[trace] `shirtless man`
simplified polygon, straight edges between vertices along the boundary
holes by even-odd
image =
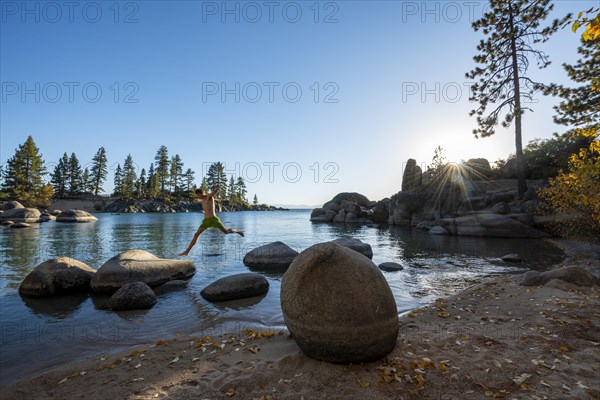
[[[226,228],[221,221],[215,214],[215,203],[214,198],[220,188],[216,188],[210,193],[206,194],[202,189],[198,189],[195,191],[198,201],[201,203],[204,214],[204,218],[201,225],[198,229],[188,247],[185,251],[179,254],[181,256],[187,256],[195,244],[202,233],[209,228],[219,228],[224,234],[236,233],[243,237],[244,233],[241,231],[236,229]]]

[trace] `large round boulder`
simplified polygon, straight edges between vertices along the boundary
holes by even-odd
[[[108,299],[104,306],[109,309],[116,311],[126,310],[147,309],[152,307],[157,301],[157,296],[149,286],[142,282],[130,282],[132,283],[125,284]]]
[[[283,272],[287,269],[298,254],[299,253],[283,242],[277,241],[255,248],[246,254],[243,259],[243,264],[252,269],[268,272]]]
[[[194,275],[196,268],[192,262],[188,260],[162,259],[144,250],[129,250],[114,257],[109,260],[99,268],[91,281],[91,288],[96,292],[115,292],[125,284],[139,281],[143,282],[152,287],[157,286],[172,280],[187,279]]]
[[[336,239],[330,242],[347,247],[371,259],[373,256],[373,252],[371,246],[367,243],[362,242],[358,239],[346,237]]]
[[[56,218],[56,222],[93,222],[99,220],[91,214],[85,211],[81,210],[71,209],[72,210],[67,210],[60,213]]]
[[[4,220],[9,220],[14,222],[18,222],[33,223],[39,222],[41,214],[40,211],[34,208],[26,208],[18,207],[7,210],[2,214],[1,219]]]
[[[261,275],[254,273],[243,273],[225,277],[218,280],[205,287],[200,293],[202,297],[209,301],[218,302],[258,296],[267,293],[269,289],[269,284],[266,278]]]
[[[84,263],[69,257],[58,257],[44,262],[35,267],[24,279],[19,288],[19,294],[27,296],[51,296],[84,291],[88,291],[90,287],[90,282],[96,271]]]
[[[352,363],[373,361],[383,357],[395,347],[399,324],[396,305],[392,292],[380,270],[366,257],[346,247],[333,243],[321,243],[306,249],[296,258],[282,279],[281,288],[281,305],[286,325],[295,341],[307,356],[320,360],[337,363]]]

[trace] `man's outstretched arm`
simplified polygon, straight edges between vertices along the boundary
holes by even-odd
[[[212,189],[214,190],[208,195],[211,197],[215,197],[218,192],[219,192],[220,188],[218,187]]]

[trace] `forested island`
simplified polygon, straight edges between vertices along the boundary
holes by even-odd
[[[200,206],[196,204],[194,190],[200,188],[206,191],[217,187],[220,189],[216,199],[220,211],[266,210],[283,210],[260,202],[256,193],[249,202],[246,182],[242,176],[226,175],[224,162],[215,162],[210,165],[205,176],[202,177],[200,185],[195,184],[196,174],[191,168],[184,169],[184,162],[178,153],[170,157],[168,148],[164,145],[159,148],[152,163],[146,168],[139,168],[129,153],[122,165],[118,162],[114,168],[114,184],[112,193],[106,193],[104,186],[108,178],[109,166],[106,148],[100,147],[90,162],[83,166],[74,151],[69,157],[67,152],[55,163],[46,163],[31,135],[15,151],[14,155],[0,169],[0,201],[15,200],[29,207],[47,209],[54,205],[60,209],[62,205],[72,208],[80,208],[89,211],[119,213],[152,212],[177,212],[200,211]]]

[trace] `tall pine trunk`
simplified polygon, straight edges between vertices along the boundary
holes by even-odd
[[[511,38],[512,66],[513,72],[513,77],[515,104],[514,103],[515,126],[516,157],[517,165],[518,193],[521,199],[527,190],[526,178],[525,163],[522,146],[522,118],[520,95],[520,87],[516,43],[516,34],[513,19],[513,11],[511,6],[509,18],[510,28],[512,33]]]

